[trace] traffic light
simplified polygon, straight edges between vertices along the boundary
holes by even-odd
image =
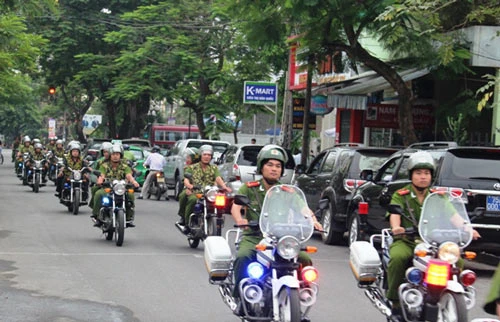
[[[56,91],[56,88],[52,86],[50,88],[49,86],[48,93],[51,95],[55,95]]]

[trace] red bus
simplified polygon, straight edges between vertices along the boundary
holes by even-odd
[[[153,124],[150,129],[150,133],[149,137],[152,145],[157,145],[163,148],[170,148],[173,144],[179,140],[186,139],[199,139],[200,135],[198,127],[195,125],[187,126],[189,125],[179,125],[157,124]]]

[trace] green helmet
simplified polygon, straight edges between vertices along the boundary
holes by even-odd
[[[257,166],[256,173],[261,174],[262,167],[264,162],[271,159],[275,160],[279,160],[282,164],[282,169],[281,176],[283,176],[285,169],[285,164],[287,163],[288,159],[286,151],[281,147],[277,145],[270,144],[263,147],[259,152],[257,156]]]
[[[429,169],[431,172],[432,177],[436,168],[435,164],[434,159],[430,153],[425,151],[420,151],[413,153],[410,157],[408,163],[409,179],[411,180],[413,170],[418,169]]]

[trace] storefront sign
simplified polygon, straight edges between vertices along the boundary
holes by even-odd
[[[399,128],[398,113],[399,106],[390,104],[368,104],[365,115],[365,127],[380,128]],[[415,129],[421,129],[434,125],[434,117],[433,113],[434,109],[432,106],[413,106],[412,110],[414,126]]]
[[[327,106],[327,96],[320,95],[316,95],[311,98],[311,113],[315,114],[316,115],[324,115],[329,113],[334,109],[332,108]]]
[[[277,104],[277,84],[268,82],[258,82],[244,81],[244,93],[243,104],[275,105]]]
[[[305,100],[304,98],[296,98],[294,99],[293,100],[293,119],[292,128],[295,129],[303,129],[304,112]],[[310,112],[309,117],[309,129],[311,130],[315,130],[316,128],[316,115]]]

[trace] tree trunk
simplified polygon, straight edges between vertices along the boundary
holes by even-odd
[[[116,127],[116,106],[112,101],[108,100],[106,102],[107,126],[109,138],[113,139],[117,137]]]
[[[310,136],[309,125],[309,118],[311,102],[312,72],[313,74],[313,64],[311,60],[309,60],[308,67],[307,79],[306,88],[306,95],[304,107],[303,133],[302,143],[301,164],[308,164],[309,148],[309,140]]]

